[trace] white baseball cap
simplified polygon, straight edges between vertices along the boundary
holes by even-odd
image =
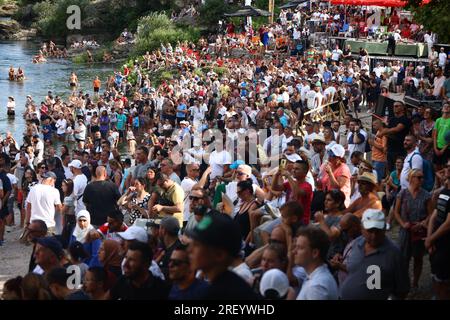
[[[345,154],[345,150],[343,146],[339,144],[335,143],[337,144],[334,144],[330,147],[326,148],[327,150],[332,152],[336,157],[344,158]]]
[[[136,240],[143,243],[147,243],[148,241],[148,236],[146,231],[144,228],[137,226],[130,226],[126,231],[122,232],[118,232],[118,234],[122,239],[127,240]]]
[[[72,160],[69,164],[68,166],[71,167],[78,169],[81,169],[82,168],[82,164],[80,160],[74,159],[76,160]]]
[[[276,292],[279,298],[283,297],[287,294],[289,287],[289,281],[285,273],[284,273],[278,269],[272,269],[265,272],[262,277],[260,284],[260,292],[262,296],[266,297],[271,294],[267,290],[272,290]]]
[[[293,162],[294,163],[299,160],[303,160],[302,159],[297,153],[294,153],[290,155],[284,154],[285,157],[289,162]]]
[[[383,212],[379,210],[375,209],[368,209],[363,212],[362,222],[363,226],[366,230],[374,228],[384,230],[386,226],[385,220],[385,216]]]

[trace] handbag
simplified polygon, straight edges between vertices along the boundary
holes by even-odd
[[[411,242],[415,242],[420,241],[427,237],[427,230],[426,228],[422,226],[418,229],[417,230],[413,230],[411,229],[420,223],[421,222],[411,222],[411,228],[408,230],[410,234]],[[409,211],[407,205],[406,207],[406,212],[409,219]],[[404,191],[401,196],[401,204],[403,203],[403,199]]]
[[[415,230],[410,229],[409,232],[410,230],[411,241],[414,242],[420,241],[427,237],[427,230],[425,227],[421,226],[419,229]],[[415,222],[413,223],[412,224],[412,228],[413,227],[419,224],[419,222]]]

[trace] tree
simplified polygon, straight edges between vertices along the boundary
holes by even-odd
[[[216,27],[220,19],[223,19],[225,13],[228,13],[237,7],[229,5],[223,0],[206,0],[205,5],[201,6],[199,10],[201,23],[208,27]]]
[[[409,7],[414,14],[414,17],[416,21],[424,25],[425,29],[433,32],[437,34],[439,39],[439,43],[450,43],[450,0],[431,0],[429,4],[425,5],[421,5],[422,0],[408,0],[409,4]]]

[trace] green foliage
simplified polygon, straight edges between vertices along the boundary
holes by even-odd
[[[429,4],[421,6],[420,4],[421,0],[409,0],[410,9],[414,12],[414,17],[419,23],[423,24],[426,30],[430,30],[437,34],[439,39],[439,43],[450,43],[450,1],[446,0],[432,0]]]
[[[87,63],[88,61],[88,57],[86,53],[83,53],[76,55],[72,57],[72,62],[76,64],[80,64]]]
[[[206,0],[205,4],[199,10],[200,15],[199,17],[201,23],[208,27],[216,27],[219,20],[224,18],[224,13],[229,13],[238,8],[236,6],[228,5],[222,0]]]
[[[213,70],[219,77],[221,77],[226,74],[228,74],[228,68],[224,67],[214,67]]]
[[[199,30],[193,27],[176,27],[164,13],[151,13],[150,15],[140,18],[138,25],[136,36],[135,54],[137,55],[145,53],[147,51],[151,51],[157,49],[161,43],[170,43],[174,46],[179,41],[191,41],[195,42],[199,40],[200,34]]]
[[[81,9],[81,17],[83,17],[83,9],[89,2],[89,0],[55,0],[53,1],[47,0],[36,4],[32,7],[34,12],[38,13],[38,17],[34,25],[44,37],[54,38],[55,37],[64,37],[73,33],[79,32],[79,30],[69,30],[66,25],[66,21],[69,16],[66,11],[70,5],[78,5]]]

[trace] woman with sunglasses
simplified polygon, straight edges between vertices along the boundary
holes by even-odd
[[[428,222],[433,210],[433,205],[431,199],[431,194],[421,187],[425,178],[422,170],[412,169],[408,175],[408,179],[409,185],[408,189],[401,190],[397,197],[394,213],[395,218],[400,225],[399,236],[399,241],[400,251],[403,253],[409,264],[411,256],[414,260],[412,293],[417,291],[423,264],[423,257],[426,252],[424,244],[424,240],[427,235]]]
[[[135,221],[143,216],[147,216],[148,208],[148,203],[152,195],[145,190],[146,180],[140,177],[135,180],[134,186],[130,187],[127,191],[118,201],[119,205],[125,208],[129,211],[130,217],[129,225],[133,225]]]
[[[241,232],[241,236],[243,241],[250,242],[251,237],[250,234],[251,230],[250,221],[250,211],[255,211],[258,207],[257,200],[255,199],[252,180],[248,179],[249,180],[240,181],[237,185],[237,194],[240,200],[240,207],[238,213],[234,216],[234,220],[239,224]]]
[[[37,178],[40,184],[41,181],[42,183],[42,176],[46,171],[47,173],[48,168],[45,162],[40,162],[37,166]]]

